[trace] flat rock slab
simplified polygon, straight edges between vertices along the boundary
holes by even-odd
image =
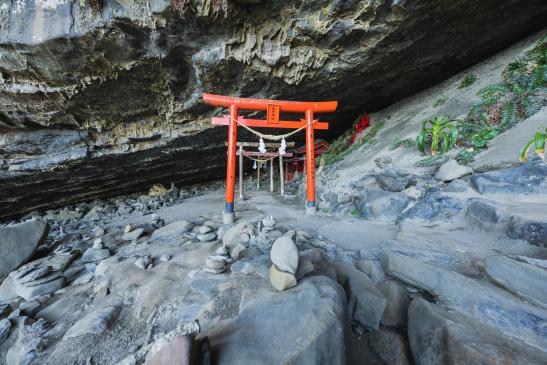
[[[203,333],[204,336],[208,336],[216,357],[216,363],[220,365],[226,364],[233,365],[319,364],[340,365],[349,363],[348,344],[351,336],[346,318],[346,306],[344,292],[336,282],[324,276],[314,276],[302,280],[298,286],[280,293],[266,292],[259,296],[253,296],[250,300],[241,303],[239,316],[214,326],[210,333]]]
[[[492,194],[496,193],[509,194],[517,193],[518,194],[529,194],[534,193],[547,194],[547,164],[537,159],[533,161],[528,162],[516,167],[504,169],[473,175],[470,180],[473,188],[481,194]]]
[[[504,256],[491,256],[485,259],[485,271],[491,279],[508,290],[527,301],[540,307],[547,309],[547,270],[525,263],[513,260]]]
[[[237,261],[231,265],[231,271],[234,273],[239,273],[247,275],[256,275],[265,279],[269,278],[269,271],[272,264],[270,259],[266,255],[254,256],[256,257],[245,258]]]
[[[437,365],[441,364],[464,365],[476,364],[541,365],[547,363],[547,353],[517,340],[503,336],[494,328],[469,320],[457,312],[449,312],[420,298],[413,300],[409,308],[408,336],[415,365]]]
[[[547,311],[521,301],[513,295],[499,288],[467,277],[454,272],[438,268],[406,256],[394,253],[387,253],[383,259],[384,269],[388,274],[405,282],[428,292],[435,297],[444,305],[467,315],[473,319],[495,328],[505,335],[519,339],[539,349],[547,349],[547,338],[545,330],[547,326]]]
[[[185,220],[174,222],[167,225],[154,231],[151,236],[151,240],[177,240],[183,238],[185,233],[187,233],[192,229],[193,225],[192,223]]]
[[[88,314],[83,318],[77,322],[65,333],[64,337],[65,339],[79,336],[87,334],[98,334],[103,332],[108,329],[117,318],[121,309],[121,306],[112,306],[98,309]]]
[[[0,228],[0,281],[7,277],[10,272],[16,269],[30,259],[41,242],[46,238],[49,231],[49,224],[38,221],[32,221]]]

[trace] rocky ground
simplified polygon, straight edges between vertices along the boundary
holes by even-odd
[[[247,199],[237,203],[238,220],[234,226],[222,225],[223,188],[195,195],[177,190],[152,189],[153,196],[134,196],[86,204],[24,217],[22,222],[1,227],[2,247],[15,240],[26,243],[9,249],[12,266],[4,272],[0,293],[1,311],[0,356],[8,364],[85,364],[143,363],[173,348],[181,350],[177,339],[192,337],[206,357],[214,363],[235,364],[311,363],[416,364],[543,364],[547,359],[547,292],[544,285],[547,275],[547,165],[538,159],[522,166],[476,174],[452,161],[448,173],[413,175],[395,172],[386,165],[355,180],[352,191],[322,194],[321,208],[334,213],[319,212],[316,216],[305,216],[296,197],[279,198],[270,193],[252,191],[249,182]],[[345,212],[356,209],[363,213],[358,217],[347,217]],[[319,173],[326,181],[337,167]]]

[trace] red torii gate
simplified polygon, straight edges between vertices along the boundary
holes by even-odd
[[[297,129],[306,128],[306,159],[307,181],[307,195],[306,214],[313,214],[316,210],[315,190],[314,129],[328,129],[328,123],[314,120],[314,113],[325,113],[334,112],[337,107],[337,101],[317,102],[306,102],[270,100],[233,97],[202,93],[204,104],[229,108],[229,115],[224,117],[212,117],[212,125],[229,125],[226,189],[226,202],[223,220],[226,224],[235,222],[234,203],[236,164],[237,136],[237,125],[252,127]],[[246,119],[238,116],[239,109],[266,111],[267,120]],[[304,113],[306,118],[299,121],[284,121],[279,118],[281,112]]]

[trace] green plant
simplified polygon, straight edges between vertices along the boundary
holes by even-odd
[[[519,160],[522,162],[526,161],[530,149],[532,145],[534,145],[534,149],[537,155],[544,159],[545,159],[545,146],[547,142],[547,130],[546,128],[545,133],[541,132],[536,132],[534,138],[529,141],[521,150],[519,156]]]
[[[392,137],[392,140],[389,147],[389,150],[394,150],[401,147],[406,148],[410,147],[414,144],[414,140],[410,138],[405,139],[401,140],[399,136],[397,135],[396,135]]]
[[[465,75],[460,84],[460,85],[457,87],[461,89],[464,88],[471,86],[477,79],[477,76],[474,74],[469,74]]]
[[[435,107],[439,107],[445,104],[448,99],[448,96],[444,95],[445,96],[442,96],[438,99],[437,99],[433,105]]]
[[[527,52],[519,59],[509,63],[502,73],[501,82],[486,86],[477,93],[479,99],[471,108],[466,118],[458,123],[458,127],[463,145],[477,149],[485,148],[488,141],[512,127],[520,121],[538,112],[545,103],[547,91],[547,35],[544,35],[531,50]]]
[[[442,155],[437,155],[435,156],[429,156],[423,159],[416,162],[415,165],[419,167],[428,167],[436,165],[439,165],[444,162],[448,159],[446,156]]]
[[[471,149],[466,149],[459,151],[455,158],[458,163],[463,164],[467,164],[473,161],[474,161],[474,157],[477,155],[478,151],[473,148],[469,148]]]
[[[458,135],[458,129],[450,122],[452,122],[447,116],[441,116],[430,120],[422,121],[422,127],[416,141],[417,146],[421,153],[425,153],[425,146],[427,141],[431,141],[431,155],[434,156],[439,152],[439,146],[443,154],[453,147],[456,142]],[[426,127],[428,123],[430,126]]]
[[[373,143],[375,137],[385,124],[386,123],[383,121],[371,124],[364,134],[351,145],[351,131],[347,131],[338,139],[331,144],[328,152],[322,155],[324,157],[326,166],[342,160],[346,156],[360,147],[366,144]]]
[[[361,216],[361,212],[357,209],[355,208],[351,210],[350,215],[353,217],[357,217]]]

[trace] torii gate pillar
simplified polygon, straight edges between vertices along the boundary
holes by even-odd
[[[226,203],[223,218],[223,224],[229,224],[234,223],[235,219],[234,207],[235,193],[236,156],[237,142],[237,125],[236,121],[238,117],[238,109],[236,105],[231,105],[229,108],[229,114],[230,118],[228,136],[227,166],[226,197]]]
[[[315,153],[314,149],[315,145],[314,139],[313,114],[312,110],[308,109],[306,112],[306,120],[307,124],[306,131],[306,149],[307,191],[306,214],[311,215],[315,214],[316,210],[315,187]]]

